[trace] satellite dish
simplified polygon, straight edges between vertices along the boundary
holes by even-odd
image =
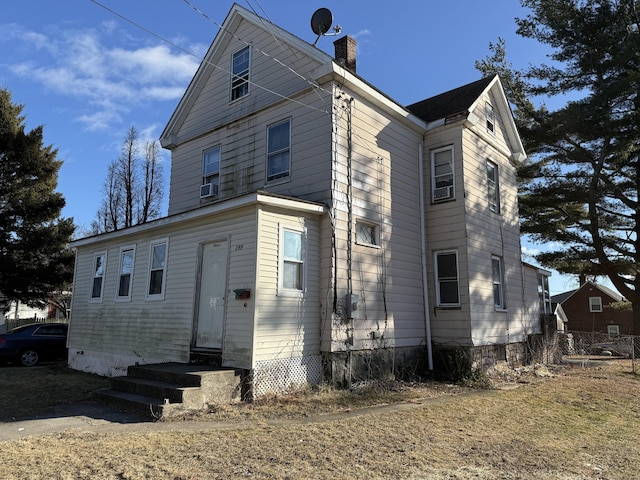
[[[323,35],[328,32],[331,27],[333,19],[332,14],[330,10],[326,8],[320,8],[313,13],[311,20],[311,26],[312,30],[318,37]]]

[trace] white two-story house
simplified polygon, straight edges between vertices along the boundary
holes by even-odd
[[[329,378],[338,383],[364,377],[433,369],[439,349],[455,347],[470,353],[477,365],[500,360],[523,361],[527,336],[540,332],[538,285],[544,278],[521,262],[515,166],[526,157],[498,77],[487,78],[409,106],[401,105],[356,75],[355,41],[347,36],[336,40],[334,57],[234,4],[159,140],[172,155],[168,217],[145,224],[72,242],[77,254],[69,345],[70,367],[110,376],[125,374],[127,365],[162,362],[188,362],[207,358],[250,373],[254,395]]]

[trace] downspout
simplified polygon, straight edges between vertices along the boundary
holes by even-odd
[[[421,246],[422,274],[423,288],[423,292],[425,331],[427,350],[428,369],[433,371],[433,358],[429,310],[427,274],[427,260],[426,236],[425,217],[424,170],[423,146],[421,142],[418,146],[419,156],[418,162],[419,166],[420,222]]]

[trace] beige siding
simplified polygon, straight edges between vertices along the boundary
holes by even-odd
[[[357,348],[369,348],[418,345],[424,342],[425,329],[420,262],[419,194],[418,169],[419,146],[423,136],[410,130],[364,100],[357,98],[351,104],[352,223],[350,236],[348,217],[348,107],[339,101],[336,117],[337,151],[333,164],[335,180],[333,186],[337,265],[337,292],[332,291],[333,282],[325,297],[331,303],[335,292],[338,300],[338,318],[330,321],[329,306],[325,315],[326,329],[331,322],[332,350],[346,349],[345,342],[349,329],[353,329],[353,345]],[[376,247],[357,244],[355,237],[355,228],[357,220],[377,225],[381,244]],[[352,245],[351,272],[352,292],[360,298],[352,321],[347,321],[343,310],[348,290],[349,265],[347,255],[348,242],[350,237]]]
[[[259,29],[246,20],[242,20],[236,31],[211,60],[212,64],[220,67],[207,66],[209,75],[196,101],[190,109],[178,134],[181,143],[223,125],[228,124],[286,97],[291,96],[310,85],[304,77],[319,65],[307,56],[263,29]],[[249,95],[231,102],[231,63],[233,54],[246,46],[251,44],[251,55]]]
[[[326,202],[330,184],[331,140],[331,116],[324,110],[330,110],[315,91],[299,97],[299,103],[291,102],[279,103],[253,116],[245,118],[178,146],[172,152],[172,168],[170,189],[169,214],[179,213],[240,194],[258,190],[264,190],[303,198],[308,200]],[[267,129],[270,124],[291,118],[291,160],[290,177],[270,183],[266,183],[266,167]],[[211,199],[200,199],[199,194],[202,181],[202,151],[215,146],[221,146],[220,183],[219,197]]]
[[[320,314],[319,285],[320,218],[300,216],[296,217],[281,211],[273,210],[263,210],[260,214],[260,241],[257,289],[258,306],[256,313],[255,362],[280,358],[316,355],[320,354]],[[286,227],[306,232],[305,264],[306,292],[300,295],[290,296],[281,294],[278,289],[281,233],[281,227]]]
[[[424,169],[426,224],[427,266],[428,289],[432,338],[435,343],[454,343],[467,344],[471,343],[469,321],[470,309],[467,249],[467,235],[465,221],[465,179],[463,173],[462,125],[458,124],[439,128],[429,132],[425,140],[424,153]],[[435,253],[444,250],[456,250],[458,255],[458,265],[460,300],[460,308],[438,308],[436,300],[434,261]],[[448,146],[454,146],[454,185],[455,199],[434,204],[431,199],[431,151]]]
[[[188,361],[192,332],[196,287],[199,246],[203,243],[220,240],[229,240],[229,259],[228,292],[226,304],[228,318],[232,316],[225,329],[224,362],[239,367],[249,367],[251,360],[252,328],[253,320],[251,309],[239,309],[229,294],[236,288],[251,286],[255,277],[256,233],[255,211],[248,209],[244,212],[204,218],[192,223],[176,223],[126,238],[125,245],[136,244],[131,302],[116,301],[120,244],[117,240],[96,242],[92,245],[78,248],[76,280],[72,309],[72,327],[69,340],[70,354],[76,349],[138,356],[142,364],[146,358],[162,358],[175,361]],[[163,300],[148,300],[145,295],[148,285],[149,251],[150,242],[162,238],[169,239],[165,296]],[[99,251],[107,251],[107,261],[103,299],[101,303],[89,302],[92,274],[93,253]]]
[[[469,283],[473,345],[482,345],[522,340],[522,336],[524,316],[522,270],[516,193],[517,187],[515,167],[504,154],[490,144],[483,141],[474,131],[465,130],[463,137],[463,164],[464,168],[466,216],[468,243],[468,262],[469,272],[475,272]],[[496,311],[494,306],[491,263],[492,255],[502,258],[504,270],[505,311]],[[486,160],[490,160],[498,166],[500,202],[500,214],[490,210],[487,195],[488,189],[486,173]]]

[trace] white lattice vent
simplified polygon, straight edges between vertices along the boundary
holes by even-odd
[[[304,356],[306,357],[284,358],[257,362],[253,374],[253,396],[256,398],[269,393],[286,393],[292,389],[298,388],[307,384],[317,384],[321,382],[322,378],[322,356]]]

